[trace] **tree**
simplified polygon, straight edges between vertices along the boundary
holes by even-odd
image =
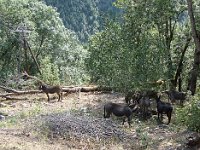
[[[10,74],[26,70],[28,73],[33,75],[39,73],[34,62],[36,59],[40,63],[44,58],[49,56],[51,63],[55,63],[58,67],[59,71],[59,76],[63,82],[65,82],[64,78],[65,76],[72,77],[73,81],[68,79],[67,82],[77,82],[73,78],[79,78],[80,80],[78,82],[84,78],[77,73],[77,76],[75,73],[67,69],[72,68],[78,72],[80,67],[81,74],[85,74],[82,59],[86,58],[87,52],[83,48],[77,39],[76,35],[68,29],[66,29],[56,10],[39,0],[0,0],[0,15],[1,13],[0,24],[1,28],[0,29],[0,55],[2,59],[0,61],[0,66],[1,74],[5,77]],[[27,31],[29,31],[25,37],[21,32],[17,32],[20,27],[21,29],[21,23],[25,26]]]
[[[77,35],[80,41],[86,43],[87,43],[90,36],[91,35],[92,35],[96,32],[100,31],[103,29],[104,21],[103,16],[108,16],[106,17],[113,18],[111,17],[117,15],[121,12],[117,8],[112,6],[112,2],[116,1],[114,0],[55,0],[44,0],[47,4],[56,7],[63,21],[65,26],[69,29],[73,30]]]
[[[181,72],[177,62],[187,64],[189,55],[186,51],[190,45],[184,43],[190,36],[188,34],[187,21],[184,16],[186,8],[185,5],[182,1],[175,2],[171,0],[169,1],[156,0],[152,1],[142,1],[138,2],[130,0],[119,0],[114,4],[123,10],[124,13],[118,21],[108,21],[105,30],[93,36],[89,45],[90,57],[88,63],[89,70],[92,76],[95,80],[99,79],[99,83],[108,84],[124,89],[137,88],[151,88],[152,84],[150,83],[155,83],[157,80],[162,79],[168,81],[174,80],[176,73],[178,78],[182,75],[185,68]],[[184,49],[182,53],[182,59],[179,60],[182,49]],[[94,66],[96,70],[93,70]]]
[[[193,39],[194,39],[195,46],[195,50],[194,57],[193,67],[191,71],[190,77],[189,79],[188,88],[192,93],[193,96],[195,94],[197,81],[198,74],[200,62],[200,35],[198,33],[200,30],[197,30],[196,23],[194,16],[192,2],[192,0],[187,0],[188,6],[188,13],[190,17],[191,26]]]

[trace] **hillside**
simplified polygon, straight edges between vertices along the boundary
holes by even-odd
[[[111,18],[111,13],[112,11],[112,16],[116,15],[119,13],[119,9],[115,8],[112,4],[115,0],[56,0],[58,1],[52,0],[45,0],[47,5],[50,5],[57,8],[57,10],[60,14],[60,16],[63,20],[65,26],[70,29],[76,32],[81,42],[86,42],[89,37],[89,36],[102,29],[103,27],[103,18],[109,14]]]

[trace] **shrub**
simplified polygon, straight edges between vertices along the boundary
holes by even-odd
[[[60,82],[59,75],[59,71],[58,67],[54,62],[53,64],[50,60],[50,57],[46,56],[43,60],[42,58],[41,65],[41,71],[42,75],[40,75],[40,78],[47,83],[52,84],[50,85],[59,84]]]
[[[177,112],[176,113],[177,117],[177,121],[179,124],[183,124],[187,126],[189,130],[190,128],[191,130],[199,132],[200,130],[200,118],[199,120],[200,114],[200,99],[199,101],[200,95],[198,94],[191,98],[192,99],[188,102],[189,103],[184,106],[186,107],[181,108],[177,108]]]

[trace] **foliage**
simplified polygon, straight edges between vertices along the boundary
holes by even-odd
[[[41,65],[41,71],[42,75],[40,77],[41,79],[47,83],[48,83],[52,85],[56,85],[56,84],[58,85],[60,83],[59,78],[59,70],[57,65],[53,63],[51,63],[50,59],[47,55],[43,60],[42,58]]]
[[[103,16],[111,16],[119,14],[119,9],[116,9],[118,8],[112,6],[112,2],[116,0],[64,0],[66,1],[60,0],[43,0],[48,4],[46,5],[51,5],[57,8],[58,12],[60,13],[60,17],[62,18],[64,23],[67,28],[73,30],[78,36],[80,41],[85,42],[88,40],[89,36],[102,29],[103,27]]]
[[[177,122],[180,124],[185,125],[190,129],[194,131],[195,131],[199,132],[200,130],[200,122],[199,118],[200,114],[200,100],[199,102],[200,95],[198,94],[196,94],[196,95],[192,97],[192,98],[188,103],[188,104],[181,108],[177,108],[176,114],[177,116]]]
[[[45,5],[42,1],[36,0],[0,0],[0,27],[0,58],[1,56],[0,65],[1,74],[6,78],[9,74],[15,74],[25,70],[30,74],[34,75],[38,73],[38,69],[34,60],[33,57],[37,60],[39,65],[42,60],[46,56],[50,56],[50,60],[49,64],[54,64],[58,66],[60,80],[65,83],[64,75],[74,77],[66,81],[68,83],[76,83],[76,79],[79,79],[78,83],[83,82],[85,76],[81,76],[79,75],[85,73],[83,65],[84,65],[83,61],[78,61],[85,58],[87,53],[80,44],[73,32],[65,28],[63,23],[55,9],[50,6]],[[72,68],[78,72],[80,67],[82,69],[79,74],[75,73],[72,74],[70,69],[67,68]],[[45,67],[40,69],[45,70]]]
[[[176,3],[178,5],[172,5],[173,1],[164,2],[162,1],[142,1],[138,2],[118,0],[115,5],[123,10],[124,13],[120,21],[107,21],[105,30],[96,34],[90,39],[89,48],[90,56],[87,62],[87,66],[94,82],[102,84],[107,84],[114,87],[118,87],[122,90],[132,88],[150,88],[152,87],[151,83],[161,79],[169,81],[175,73],[180,56],[180,52],[184,44],[179,41],[180,39],[185,41],[188,37],[184,34],[188,31],[185,27],[187,22],[182,23],[184,20],[178,21],[180,17],[186,8],[179,5],[185,6],[180,1]],[[174,50],[179,50],[179,55],[178,53]],[[170,30],[172,26],[174,30]],[[178,32],[182,29],[182,33]],[[167,26],[171,25],[171,27]]]
[[[75,43],[69,43],[70,47],[69,46],[65,46],[64,49],[65,50],[62,56],[60,56],[61,59],[56,60],[56,62],[60,67],[60,73],[62,82],[66,83],[67,84],[76,84],[76,85],[85,83],[89,81],[89,76],[86,70],[85,65],[85,60],[88,56],[88,51],[81,46]]]

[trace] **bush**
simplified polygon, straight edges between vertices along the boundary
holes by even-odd
[[[47,83],[52,85],[57,84],[61,83],[60,82],[59,75],[59,71],[58,67],[54,62],[53,64],[50,60],[50,57],[46,56],[43,60],[42,58],[41,65],[41,71],[42,75],[40,75],[40,78]]]
[[[187,129],[191,129],[191,130],[199,132],[200,130],[200,118],[199,120],[200,114],[200,99],[199,101],[200,95],[198,94],[191,98],[191,99],[187,105],[185,107],[181,108],[177,108],[177,121],[178,123],[186,125],[189,128]]]

